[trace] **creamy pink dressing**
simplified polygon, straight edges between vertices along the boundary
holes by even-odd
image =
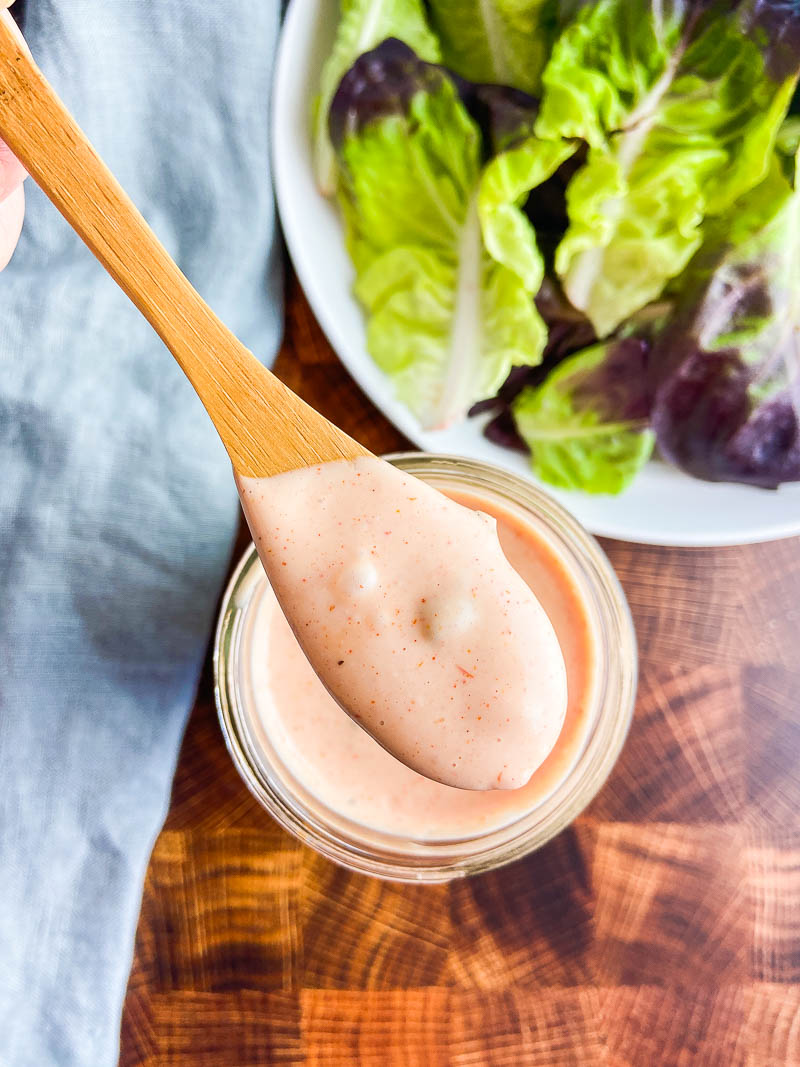
[[[567,698],[564,658],[551,622],[533,592],[502,554],[494,519],[457,503],[423,482],[371,456],[294,471],[266,479],[240,479],[239,487],[245,512],[260,557],[299,643],[325,686],[356,721],[401,762],[428,778],[462,789],[514,789],[526,783],[551,752],[564,722]]]
[[[563,780],[585,744],[592,722],[597,690],[598,637],[580,589],[557,552],[527,524],[492,504],[458,493],[458,499],[469,506],[491,510],[498,520],[498,534],[505,554],[539,598],[555,628],[566,663],[569,696],[564,724],[554,749],[524,787],[509,791],[471,791],[453,788],[423,777],[395,759],[346,716],[325,690],[300,649],[269,585],[264,582],[249,615],[244,647],[257,730],[297,782],[325,806],[343,816],[380,832],[417,840],[451,840],[478,835],[510,823],[539,805]]]

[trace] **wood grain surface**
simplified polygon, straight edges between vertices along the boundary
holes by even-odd
[[[206,670],[180,758],[170,811],[150,864],[122,1028],[122,1067],[249,1067],[284,1063],[320,1067],[561,1067],[565,1065],[624,1067],[782,1067],[800,1064],[800,641],[800,539],[739,548],[686,551],[604,542],[629,598],[640,644],[641,681],[634,722],[624,752],[606,787],[576,823],[538,853],[498,872],[440,887],[395,886],[347,873],[303,847],[277,827],[245,790],[224,748],[213,704],[210,669]],[[403,447],[403,440],[362,395],[335,359],[295,283],[290,283],[287,333],[276,371],[285,382],[376,453]]]

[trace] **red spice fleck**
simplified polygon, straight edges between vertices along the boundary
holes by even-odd
[[[474,678],[474,674],[471,673],[462,667],[460,665],[456,664],[457,669],[465,676],[469,678]]]

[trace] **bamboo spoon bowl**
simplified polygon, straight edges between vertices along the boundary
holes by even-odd
[[[176,359],[199,396],[221,438],[238,476],[265,477],[317,464],[369,455],[368,451],[299,398],[263,366],[210,309],[178,268],[33,61],[8,11],[0,12],[0,136],[62,215],[147,320]]]

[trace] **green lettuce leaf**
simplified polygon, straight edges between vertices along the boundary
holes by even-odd
[[[430,0],[431,21],[440,38],[444,64],[460,75],[473,81],[507,85],[532,93],[537,90],[552,40],[555,19],[552,0]]]
[[[570,301],[589,316],[599,336],[605,336],[645,303],[658,297],[669,280],[681,273],[701,243],[704,219],[726,211],[736,199],[763,180],[781,121],[788,107],[800,67],[800,49],[787,46],[800,36],[800,9],[792,5],[765,5],[757,0],[738,4],[688,0],[594,0],[584,5],[558,39],[543,75],[543,100],[535,131],[542,138],[580,137],[590,145],[586,164],[573,178],[567,190],[568,229],[556,253],[555,267]],[[768,26],[762,12],[770,6]]]
[[[530,191],[543,183],[575,150],[574,143],[563,141],[546,141],[532,136],[502,152],[489,162],[482,177],[478,203],[480,219],[487,249],[496,261],[504,264],[521,276],[535,295],[543,279],[542,259],[530,221],[520,206],[527,198]]]
[[[780,129],[776,141],[776,148],[779,159],[787,176],[791,177],[794,158],[800,146],[800,116],[791,116],[785,120]]]
[[[330,105],[342,77],[358,57],[385,39],[391,37],[404,41],[423,59],[435,62],[440,58],[439,44],[435,35],[428,26],[422,0],[341,0],[340,15],[332,51],[321,69],[319,91],[313,105],[313,169],[319,189],[327,197],[335,193],[336,177],[335,155],[328,134],[328,117]]]
[[[615,494],[626,488],[653,452],[654,436],[648,427],[649,402],[646,371],[648,344],[641,339],[629,338],[595,345],[566,358],[552,371],[541,385],[524,389],[513,403],[512,409],[517,428],[530,450],[532,468],[541,480],[561,488],[582,490],[594,493]]]
[[[443,69],[419,60],[405,45],[391,39],[358,60],[343,80],[331,107],[330,129],[340,168],[339,198],[345,222],[348,247],[356,270],[355,293],[368,312],[367,341],[373,359],[392,379],[398,398],[416,414],[424,428],[439,428],[460,420],[475,402],[495,394],[513,366],[539,363],[547,332],[533,300],[544,275],[532,227],[520,208],[530,180],[541,180],[571,149],[536,141],[531,135],[535,103],[524,113],[517,96],[512,101],[518,136],[511,134],[499,100],[495,100],[494,121],[503,124],[504,152],[483,163],[493,138],[483,133],[464,105],[459,86]]]

